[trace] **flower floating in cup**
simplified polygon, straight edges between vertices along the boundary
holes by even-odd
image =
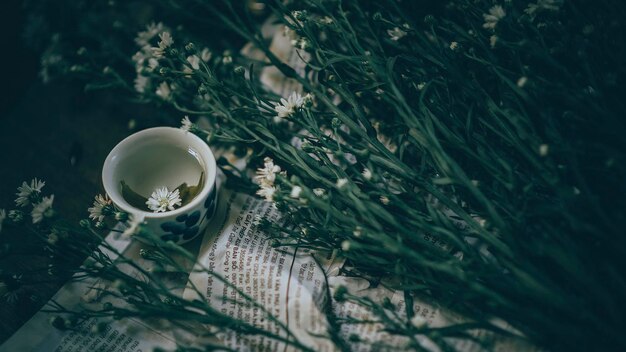
[[[186,182],[183,183],[172,191],[169,191],[168,186],[158,187],[152,192],[149,198],[143,196],[135,191],[123,180],[121,182],[122,197],[131,205],[142,210],[149,210],[155,213],[171,211],[178,207],[188,204],[199,192],[204,180],[204,172],[201,172],[198,184],[189,187]]]
[[[165,212],[166,209],[173,210],[175,206],[180,206],[182,202],[179,194],[179,190],[175,189],[174,191],[170,192],[166,186],[162,188],[158,188],[153,192],[151,197],[145,202],[149,209],[155,212]]]

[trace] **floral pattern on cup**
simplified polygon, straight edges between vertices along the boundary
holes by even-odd
[[[175,218],[175,221],[166,221],[160,225],[161,229],[167,233],[160,236],[163,241],[171,241],[176,243],[189,241],[195,238],[203,227],[210,221],[215,211],[216,202],[215,201],[217,192],[212,192],[207,198],[204,204],[204,211],[197,210],[190,213],[181,214]]]

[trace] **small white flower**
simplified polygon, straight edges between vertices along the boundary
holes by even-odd
[[[187,57],[187,61],[191,66],[194,70],[199,70],[199,65],[200,59],[199,57],[195,55],[192,55]]]
[[[170,97],[171,91],[169,86],[167,82],[162,82],[159,86],[156,91],[156,95],[160,96],[162,99],[166,100]]]
[[[305,50],[311,46],[309,42],[306,38],[299,38],[291,41],[292,46],[293,46],[302,50]]]
[[[281,98],[280,103],[275,103],[275,110],[278,118],[287,118],[293,114],[304,105],[305,101],[303,97],[297,92],[293,92],[287,99]]]
[[[2,225],[4,221],[6,218],[6,213],[5,209],[0,209],[0,233],[2,230]]]
[[[523,88],[526,84],[528,80],[529,79],[525,76],[523,76],[519,78],[517,82],[517,85],[519,88]]]
[[[423,317],[419,315],[414,315],[411,319],[411,324],[416,328],[422,328],[427,325],[427,320]]]
[[[407,32],[397,27],[394,28],[389,30],[387,30],[387,34],[390,36],[391,40],[395,41],[399,41],[399,40],[407,35]]]
[[[536,12],[543,11],[558,11],[562,2],[561,0],[538,0],[537,3],[531,4],[523,11],[534,19]]]
[[[325,16],[318,21],[323,24],[328,25],[332,24],[334,22],[332,18],[327,16]]]
[[[165,31],[159,34],[159,36],[160,40],[158,44],[160,49],[165,49],[171,46],[174,42],[172,37],[170,33],[166,31]]]
[[[541,144],[539,147],[539,152],[540,156],[544,157],[548,155],[549,151],[549,146],[546,144]]]
[[[138,70],[139,72],[144,62],[146,58],[146,57],[143,51],[139,50],[141,51],[136,52],[131,58],[133,62],[135,62],[137,72]]]
[[[494,30],[497,24],[500,20],[506,16],[505,10],[500,5],[496,5],[489,9],[489,14],[482,14],[485,21],[483,25],[484,28]]]
[[[273,185],[277,173],[281,172],[281,166],[275,165],[272,159],[267,156],[264,160],[264,167],[257,170],[255,178],[260,185],[266,184],[267,185]]]
[[[358,238],[362,236],[362,228],[359,226],[357,226],[353,232],[353,235]]]
[[[190,120],[188,116],[184,116],[181,121],[181,125],[180,129],[184,130],[185,131],[190,131],[193,126],[193,124]]]
[[[228,55],[225,55],[222,60],[222,62],[224,65],[228,65],[232,63],[233,61],[233,60],[232,56]]]
[[[290,197],[293,198],[299,198],[300,195],[302,191],[302,188],[299,186],[294,186],[291,191],[290,193]]]
[[[161,23],[155,24],[154,22],[146,26],[146,31],[139,32],[135,40],[138,46],[142,47],[148,45],[150,40],[160,32],[163,30],[163,24]]]
[[[104,220],[105,216],[102,212],[104,207],[112,204],[112,202],[108,195],[104,195],[97,194],[93,203],[93,207],[88,208],[89,216],[93,221],[100,221],[100,222]]]
[[[32,219],[33,224],[36,224],[42,221],[44,217],[50,217],[51,215],[50,211],[52,210],[52,206],[54,198],[54,194],[49,197],[44,197],[41,202],[35,205],[31,213]]]
[[[182,203],[178,189],[176,189],[171,192],[165,187],[162,188],[157,188],[150,196],[146,202],[147,207],[156,213],[161,212],[165,212],[167,208],[167,210],[173,210],[176,205],[180,206]]]
[[[385,196],[380,196],[380,200],[383,205],[388,205],[390,202],[389,198]]]
[[[345,178],[341,178],[336,181],[336,187],[340,189],[344,187],[348,182],[349,181]]]
[[[349,251],[351,247],[351,242],[347,240],[344,240],[341,244],[341,249],[345,252]]]
[[[148,66],[152,72],[153,71],[159,66],[159,63],[157,59],[155,58],[149,58],[148,61]]]
[[[8,213],[8,217],[14,222],[21,222],[23,219],[24,214],[22,211],[18,210],[10,210]]]
[[[496,48],[495,47],[498,41],[498,37],[496,35],[492,35],[490,38],[490,45],[492,48]]]
[[[47,238],[47,243],[51,245],[56,245],[59,240],[59,236],[55,233],[50,233]]]
[[[41,189],[45,186],[45,182],[35,178],[28,184],[24,181],[21,186],[18,187],[16,195],[18,196],[15,202],[18,206],[23,207],[27,206],[32,203],[33,197],[37,197],[41,191]]]
[[[149,78],[140,74],[138,74],[134,81],[134,86],[135,90],[139,93],[145,93],[145,89],[148,84],[149,80]]]
[[[170,192],[166,186],[162,188],[158,188],[152,193],[150,198],[145,202],[149,209],[156,213],[159,212],[165,212],[167,208],[167,210],[174,210],[174,206],[180,206],[182,203],[178,189],[173,190],[175,191]]]
[[[423,82],[419,82],[421,83],[417,84],[417,88],[419,91],[423,90],[426,84]]]
[[[458,49],[459,47],[459,46],[458,42],[454,41],[452,43],[451,41],[449,48],[454,51]]]
[[[273,201],[273,198],[276,191],[276,189],[273,185],[263,184],[262,184],[256,194],[264,198],[269,202]]]
[[[138,227],[144,223],[144,216],[139,214],[130,214],[129,220],[126,228],[123,233],[123,236],[131,236],[135,234],[136,234],[139,229],[140,228]]]
[[[201,52],[200,56],[202,60],[202,61],[207,62],[211,59],[212,55],[212,53],[209,49],[205,47]]]
[[[364,168],[362,172],[362,176],[363,176],[365,180],[371,180],[372,176],[373,176],[372,172],[368,168]]]
[[[316,196],[320,197],[324,195],[325,194],[325,190],[322,188],[315,188],[314,190],[313,188],[313,192]]]

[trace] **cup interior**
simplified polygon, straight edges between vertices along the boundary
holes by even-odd
[[[192,207],[206,197],[215,183],[216,171],[216,165],[214,157],[210,149],[205,142],[193,134],[179,129],[168,127],[157,127],[138,132],[121,141],[110,153],[105,161],[103,169],[103,182],[105,190],[117,206],[130,213],[142,213],[148,217],[159,217],[168,216],[182,212]],[[123,180],[133,191],[144,197],[148,198],[156,188],[167,187],[170,192],[185,183],[189,186],[199,185],[200,191],[189,203],[173,210],[162,213],[155,213],[132,206],[123,196],[121,184]]]

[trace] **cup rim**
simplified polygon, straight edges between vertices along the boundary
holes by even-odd
[[[130,214],[137,215],[150,219],[161,219],[180,215],[194,208],[204,200],[215,187],[217,168],[215,158],[210,148],[201,138],[190,132],[177,128],[163,126],[145,129],[134,133],[117,143],[107,156],[104,163],[101,176],[105,192],[117,207]],[[200,147],[197,151],[202,157],[205,164],[207,177],[205,183],[206,186],[187,204],[176,209],[170,211],[155,213],[127,206],[125,201],[120,201],[118,192],[110,192],[110,186],[105,178],[112,173],[113,158],[121,152],[127,145],[131,144],[140,139],[155,135],[163,134],[164,133],[175,133],[184,134],[184,138],[192,138]]]

